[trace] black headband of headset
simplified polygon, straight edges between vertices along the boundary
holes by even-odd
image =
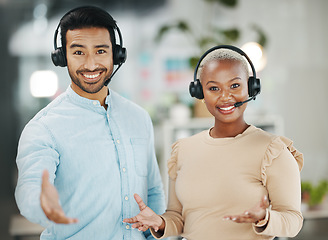
[[[198,80],[197,79],[197,75],[199,67],[202,61],[209,53],[218,49],[219,49],[223,48],[232,50],[240,54],[246,58],[251,67],[254,79],[255,77],[256,79],[256,73],[255,68],[252,62],[245,52],[240,49],[240,48],[230,45],[220,45],[213,47],[206,51],[200,58],[196,66],[194,73],[194,81]]]

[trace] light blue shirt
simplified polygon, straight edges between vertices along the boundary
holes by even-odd
[[[144,234],[136,229],[131,229],[131,225],[121,222],[125,218],[129,218],[139,213],[139,208],[133,197],[134,192],[139,194],[148,206],[158,214],[162,214],[165,209],[165,202],[162,184],[154,149],[153,129],[151,119],[145,110],[111,90],[106,100],[107,110],[97,101],[89,100],[78,95],[69,87],[66,92],[58,97],[36,115],[25,127],[20,138],[17,157],[18,179],[15,195],[21,214],[31,221],[40,224],[46,228],[41,235],[41,239],[95,239],[99,240],[106,239],[125,240],[154,239],[148,233]],[[67,225],[54,223],[48,220],[40,206],[41,177],[44,169],[48,170],[50,174],[50,180],[58,190],[61,206],[68,217],[78,218],[78,223]]]

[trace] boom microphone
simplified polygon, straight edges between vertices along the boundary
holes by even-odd
[[[239,107],[243,105],[243,104],[248,102],[254,99],[255,101],[256,96],[252,96],[254,97],[251,97],[244,101],[235,103],[234,106],[235,107]]]

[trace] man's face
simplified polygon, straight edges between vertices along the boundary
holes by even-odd
[[[93,95],[98,93],[103,88],[106,81],[111,75],[113,68],[112,46],[108,29],[92,27],[94,28],[88,28],[69,30],[67,31],[66,38],[67,63],[68,71],[72,81],[72,89],[81,96],[88,98]]]

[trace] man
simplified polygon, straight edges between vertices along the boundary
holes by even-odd
[[[55,65],[67,66],[71,82],[67,90],[38,113],[24,128],[18,145],[17,164],[19,172],[15,196],[21,214],[31,221],[40,224],[46,228],[41,235],[41,239],[139,239],[152,238],[149,233],[143,234],[121,220],[136,215],[139,211],[138,205],[134,203],[133,193],[138,193],[159,215],[165,211],[164,194],[153,145],[153,131],[150,117],[144,110],[121,96],[106,86],[112,77],[114,65],[120,67],[125,60],[126,54],[122,44],[121,34],[114,20],[107,12],[95,7],[82,7],[72,10],[62,17],[55,34],[55,51],[51,54]],[[57,49],[56,40],[60,26],[62,47]],[[119,33],[120,45],[116,44],[114,29]]]

